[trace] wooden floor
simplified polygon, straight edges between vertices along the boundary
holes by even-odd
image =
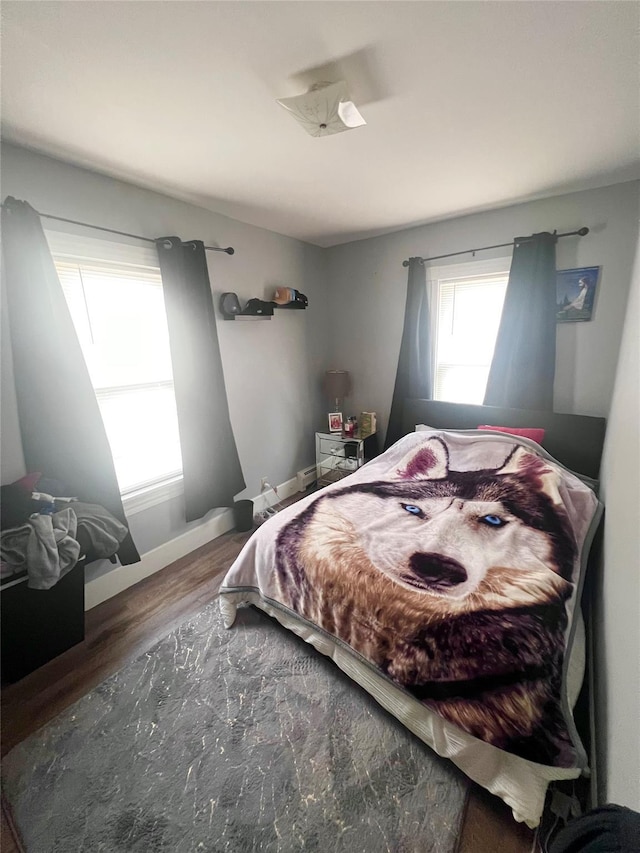
[[[2,755],[127,663],[149,648],[159,639],[196,614],[216,596],[224,573],[238,554],[249,535],[232,532],[222,536],[86,613],[85,641],[15,684],[4,689],[2,695]],[[509,809],[498,799],[474,785],[469,801],[458,853],[531,853],[534,841],[532,832],[513,820]],[[3,803],[2,824],[2,853],[22,853],[23,848],[12,830],[10,816],[5,814]]]

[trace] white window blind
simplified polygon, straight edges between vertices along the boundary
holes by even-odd
[[[78,336],[100,409],[113,456],[120,489],[123,495],[181,476],[182,466],[167,324],[160,271],[151,251],[124,245],[121,252],[116,244],[90,239],[48,234],[57,271]]]
[[[502,271],[495,273],[446,277],[446,272],[439,274],[434,283],[437,296],[436,305],[434,399],[473,404],[482,404],[496,340],[508,278],[508,272]]]

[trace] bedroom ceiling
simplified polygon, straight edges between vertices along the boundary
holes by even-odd
[[[179,2],[6,2],[2,2],[2,116],[5,139],[272,230],[325,247],[418,224],[534,198],[620,182],[640,176],[638,3],[632,2],[338,2]],[[303,92],[314,82],[344,78],[367,126],[321,139],[308,136],[274,100]]]

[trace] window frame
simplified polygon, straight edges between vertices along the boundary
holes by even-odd
[[[465,262],[440,262],[433,267],[427,266],[427,288],[430,310],[431,352],[433,399],[440,399],[435,397],[436,379],[438,364],[437,359],[438,347],[440,303],[440,293],[441,283],[453,279],[462,279],[490,275],[509,275],[511,263],[511,256],[501,254],[494,257],[479,260],[475,258]],[[476,405],[470,402],[460,405]]]
[[[103,264],[123,265],[130,269],[137,267],[142,271],[152,270],[159,273],[160,268],[155,246],[141,246],[139,242],[129,241],[124,236],[120,242],[88,236],[73,229],[47,224],[45,233],[54,263],[58,262],[76,264],[98,265]],[[124,509],[127,516],[133,515],[184,494],[183,471],[171,473],[162,477],[120,492]],[[173,381],[138,383],[142,386],[174,385]],[[115,389],[105,388],[93,389],[97,399]]]

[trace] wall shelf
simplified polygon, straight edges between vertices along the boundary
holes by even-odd
[[[219,308],[224,320],[260,320],[271,319],[273,312],[273,304],[256,298],[248,300],[243,311],[241,306],[237,296],[234,292],[225,292],[221,294],[219,302]],[[257,313],[258,310],[266,313]]]
[[[304,310],[307,306],[307,300],[304,296],[304,304],[299,300],[283,305],[278,305],[273,302],[255,298],[248,300],[244,311],[240,311],[240,303],[236,294],[232,292],[221,293],[219,308],[224,320],[270,320],[274,313],[274,309],[289,309]],[[256,313],[257,310],[262,310],[266,313]]]
[[[223,316],[223,319],[232,321],[239,320],[271,320],[276,313],[263,315],[238,313],[230,316]],[[287,308],[290,306],[278,306],[278,309]],[[305,310],[296,306],[296,310]]]
[[[241,320],[245,321],[250,320],[271,320],[274,315],[248,315],[238,314],[228,317],[224,317],[225,320],[230,320],[232,321]]]

